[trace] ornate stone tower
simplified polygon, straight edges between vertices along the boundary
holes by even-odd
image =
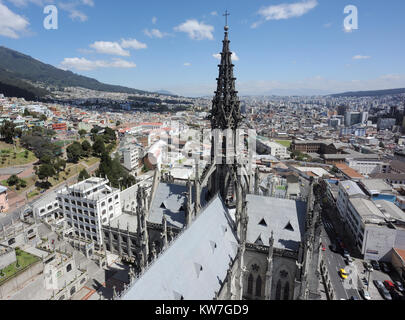
[[[236,182],[235,178],[240,176],[240,171],[238,172],[237,149],[238,141],[237,130],[241,124],[242,118],[240,111],[240,102],[237,96],[237,92],[235,89],[235,83],[236,79],[233,74],[232,53],[230,50],[228,35],[229,26],[225,25],[225,33],[221,55],[221,62],[219,65],[219,75],[217,79],[217,89],[213,100],[210,118],[213,135],[213,140],[211,152],[211,161],[216,167],[215,173],[211,177],[209,184],[210,194],[213,195],[219,191],[224,200],[230,199],[233,201],[234,190]]]

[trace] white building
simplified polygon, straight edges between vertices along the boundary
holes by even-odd
[[[123,149],[122,152],[122,163],[125,168],[130,171],[131,171],[138,168],[139,166],[140,160],[142,159],[143,153],[141,148],[136,146],[130,146],[128,147]]]
[[[346,181],[340,181],[338,185],[338,192],[337,199],[336,203],[338,211],[343,221],[345,221],[347,212],[348,204],[350,198],[367,198],[367,197],[358,185],[354,182],[350,180]]]
[[[367,175],[371,174],[378,173],[380,172],[381,166],[383,163],[383,161],[374,159],[360,158],[347,158],[346,161],[347,165],[358,172],[363,175]]]
[[[78,236],[92,241],[101,247],[103,240],[101,230],[102,224],[108,224],[109,221],[121,215],[120,193],[119,189],[115,189],[108,186],[109,180],[100,178],[93,177],[69,187],[62,189],[58,194],[58,201],[65,218],[65,234]]]
[[[405,213],[391,202],[384,200],[374,201],[360,198],[355,199],[350,199],[348,207],[346,224],[358,248],[364,256],[365,259],[390,261],[391,257],[391,253],[393,248],[405,249]]]

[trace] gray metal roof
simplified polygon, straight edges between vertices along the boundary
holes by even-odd
[[[186,208],[186,196],[187,188],[185,185],[181,185],[164,183],[159,183],[159,184],[155,192],[154,198],[151,203],[149,216],[147,220],[152,223],[161,224],[164,214],[167,220],[168,226],[174,226],[178,228],[183,228],[185,221],[185,213],[184,209]],[[204,205],[205,201],[203,202],[205,191],[203,190],[201,198],[201,205]],[[193,192],[193,204],[194,202],[194,190]]]
[[[201,213],[197,218],[150,267],[121,298],[125,300],[174,300],[183,298],[187,300],[210,300],[214,298],[215,292],[219,292],[222,283],[226,277],[231,259],[235,259],[238,248],[237,238],[232,230],[231,218],[221,199],[217,196]]]
[[[365,195],[361,188],[358,185],[358,184],[353,181],[349,180],[345,180],[347,181],[340,181],[339,183],[343,188],[349,197],[351,196],[358,195]]]
[[[249,219],[247,234],[247,242],[253,244],[261,244],[268,246],[272,230],[274,233],[274,248],[286,249],[295,251],[299,249],[299,245],[303,238],[305,230],[306,208],[306,203],[301,201],[296,201],[292,200],[268,197],[252,195],[247,195],[247,199],[248,203],[247,207]]]

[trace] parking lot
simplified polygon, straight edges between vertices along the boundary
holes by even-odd
[[[367,286],[363,284],[362,278],[371,279],[369,280],[368,291],[372,300],[384,300],[380,293],[374,284],[372,280],[378,280],[382,282],[388,280],[392,282],[400,280],[395,272],[392,271],[388,274],[378,270],[375,270],[370,273],[370,277],[363,264],[364,261],[359,259],[355,259],[354,264],[357,271],[358,277],[358,289],[363,288],[367,290]],[[400,296],[404,296],[401,293]]]

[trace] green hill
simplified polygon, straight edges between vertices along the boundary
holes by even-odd
[[[119,92],[131,94],[142,93],[148,93],[144,91],[120,86],[104,84],[94,79],[76,74],[70,71],[64,71],[48,64],[43,63],[19,52],[0,46],[0,92],[7,94],[7,92],[24,94],[29,96],[42,97],[50,93],[43,89],[37,88],[23,80],[28,80],[35,83],[40,83],[49,86],[61,88],[68,87],[82,87],[87,89],[111,92]]]

